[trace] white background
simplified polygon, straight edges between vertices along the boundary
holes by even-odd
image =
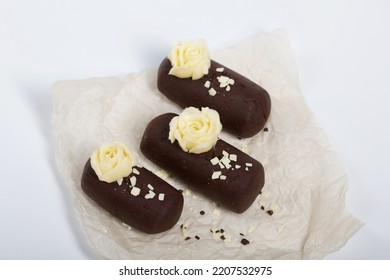
[[[99,258],[89,249],[75,216],[69,193],[57,171],[54,158],[55,142],[51,127],[51,84],[58,80],[121,75],[156,67],[176,40],[204,38],[213,51],[259,34],[283,27],[289,35],[299,69],[301,88],[309,105],[339,154],[348,174],[350,183],[346,203],[351,213],[366,224],[341,250],[328,256],[329,259],[390,259],[390,124],[390,30],[390,1],[275,1],[207,1],[203,0],[187,1],[100,1],[0,0],[0,148],[0,259],[94,259]]]

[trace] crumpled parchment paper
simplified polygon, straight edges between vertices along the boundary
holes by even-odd
[[[161,172],[160,168],[147,160],[140,152],[139,145],[144,130],[148,122],[157,115],[167,112],[181,113],[180,108],[160,94],[156,86],[157,68],[139,73],[133,73],[120,77],[93,78],[84,80],[56,82],[53,86],[53,126],[57,139],[56,159],[58,168],[71,192],[78,219],[91,247],[104,258],[115,259],[319,259],[342,247],[351,236],[361,227],[362,223],[348,212],[345,206],[345,194],[348,186],[346,174],[337,156],[307,105],[300,91],[297,68],[286,33],[281,29],[253,38],[228,48],[210,53],[213,59],[233,69],[259,84],[270,93],[272,101],[271,115],[267,125],[268,131],[263,131],[252,138],[240,140],[226,133],[222,133],[221,138],[250,154],[265,166],[266,182],[262,193],[244,214],[236,214],[219,207],[205,197],[189,190],[182,182]],[[127,144],[134,153],[139,164],[164,177],[170,184],[184,191],[185,204],[180,220],[172,229],[160,234],[148,235],[126,226],[100,208],[81,191],[80,183],[83,167],[93,150],[102,143],[117,140]],[[251,243],[246,245],[240,244],[243,237]],[[273,210],[273,215],[268,215],[267,210]],[[225,239],[221,239],[221,228]]]

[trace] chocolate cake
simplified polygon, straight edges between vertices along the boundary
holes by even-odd
[[[183,206],[183,197],[181,193],[169,184],[145,168],[134,166],[130,175],[124,178],[120,185],[116,182],[109,183],[99,180],[94,170],[91,165],[91,160],[88,160],[84,169],[81,181],[81,186],[84,192],[101,207],[124,223],[145,233],[158,233],[168,230],[176,224],[181,214]]]
[[[166,113],[155,118],[148,124],[144,133],[140,146],[142,153],[150,160],[179,178],[189,185],[188,186],[202,193],[207,197],[224,207],[240,214],[249,208],[261,190],[264,184],[264,169],[260,162],[259,162],[235,147],[220,139],[216,142],[215,146],[208,151],[203,153],[196,154],[183,151],[177,142],[172,143],[169,139],[170,125],[171,120],[178,115],[171,113]]]
[[[218,111],[220,115],[222,125],[225,130],[240,138],[246,138],[251,137],[258,133],[264,126],[270,114],[271,106],[271,100],[267,91],[252,81],[232,70],[212,60],[207,74],[200,78],[195,80],[188,78],[179,78],[169,73],[172,67],[171,62],[167,57],[162,62],[158,70],[157,83],[158,89],[162,93],[169,99],[184,108],[189,106],[193,106],[198,108],[207,107]]]

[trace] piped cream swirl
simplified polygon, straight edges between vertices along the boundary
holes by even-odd
[[[132,172],[132,168],[134,164],[134,158],[132,153],[128,147],[124,144],[116,141],[115,142],[103,144],[92,153],[91,158],[91,165],[94,170],[100,181],[111,183],[117,181],[120,186],[124,178],[128,176]]]
[[[195,80],[199,79],[208,74],[211,63],[209,56],[209,52],[207,46],[205,42],[201,40],[196,42],[190,41],[182,41],[177,43],[173,48],[169,54],[168,57],[171,62],[172,67],[169,72],[170,75],[173,75],[179,78],[191,78]]]
[[[209,151],[216,143],[221,132],[222,126],[218,112],[212,109],[207,108],[203,108],[200,110],[194,107],[187,107],[179,116],[175,116],[170,122],[169,140],[173,143],[176,139],[183,151],[198,154]]]

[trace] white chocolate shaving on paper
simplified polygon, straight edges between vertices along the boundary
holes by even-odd
[[[164,180],[168,179],[170,176],[170,175],[166,170],[162,169],[159,170],[154,173],[159,177]]]
[[[183,237],[188,237],[189,233],[189,232],[186,226],[182,225],[181,226],[181,233]]]

